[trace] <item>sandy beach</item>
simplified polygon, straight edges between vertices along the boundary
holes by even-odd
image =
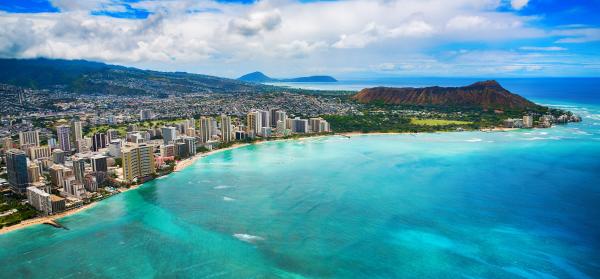
[[[8,233],[9,232],[20,229],[30,226],[40,224],[68,216],[91,208],[97,204],[95,202],[80,207],[61,212],[57,214],[48,216],[34,218],[23,221],[21,223],[0,229],[0,234]]]

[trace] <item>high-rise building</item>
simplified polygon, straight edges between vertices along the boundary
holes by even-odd
[[[65,156],[66,158],[64,151],[61,149],[54,149],[52,152],[52,158],[54,163],[57,164],[64,164],[65,162]]]
[[[143,109],[141,110],[140,111],[140,121],[142,121],[149,120],[154,118],[154,115],[152,111],[147,109]]]
[[[84,178],[83,183],[85,190],[91,192],[96,192],[98,189],[98,184],[96,176],[95,176],[91,174],[86,174]]]
[[[330,131],[329,127],[329,123],[325,120],[321,118],[310,118],[309,121],[310,131],[314,133],[328,132]]]
[[[106,148],[108,140],[106,134],[104,133],[97,133],[93,135],[92,142],[92,146],[91,150],[93,151],[97,151],[100,149]]]
[[[6,152],[6,164],[8,180],[10,186],[12,190],[16,193],[25,193],[29,183],[28,174],[27,156],[24,151],[16,149],[11,149]]]
[[[73,161],[73,170],[75,177],[75,178],[77,181],[82,183],[85,175],[85,160],[82,158],[75,158]]]
[[[107,140],[108,142],[112,142],[114,140],[119,139],[119,135],[118,130],[114,129],[108,129],[106,133],[107,135]]]
[[[52,149],[57,147],[58,145],[57,139],[52,137],[48,139],[48,146]]]
[[[19,135],[19,142],[20,146],[40,146],[39,133],[38,129],[34,131],[20,132]]]
[[[247,133],[252,137],[257,135],[260,134],[260,130],[262,127],[262,115],[259,111],[253,110],[254,111],[250,111],[247,115]]]
[[[65,167],[59,164],[53,164],[49,169],[49,173],[51,182],[54,186],[61,187],[62,187],[64,183],[65,171]]]
[[[85,193],[85,189],[83,183],[82,183],[78,181],[73,177],[69,177],[64,180],[63,191],[68,195],[78,198],[82,198]]]
[[[186,136],[194,137],[196,135],[196,131],[195,128],[189,127],[191,128],[187,128],[185,135],[186,133]]]
[[[110,142],[109,149],[109,155],[116,158],[120,158],[121,154],[121,150],[122,144],[121,140],[113,140]]]
[[[231,121],[231,117],[222,114],[221,119],[221,131],[222,141],[225,142],[229,142],[233,140],[232,126]]]
[[[183,138],[185,146],[185,147],[187,150],[188,157],[189,156],[194,156],[196,153],[196,139],[193,137],[185,137]]]
[[[173,144],[167,144],[169,145],[165,145],[161,146],[160,151],[161,157],[174,157],[175,155],[175,148]]]
[[[286,129],[285,124],[286,124],[287,116],[286,112],[281,110],[277,110],[275,113],[275,128],[276,126],[278,121],[282,121],[284,126],[283,128]]]
[[[185,143],[183,142],[176,142],[174,146],[175,146],[175,148],[176,156],[180,158],[181,159],[189,157],[188,150]]]
[[[108,170],[107,157],[102,155],[97,155],[92,157],[91,156],[91,160],[92,172],[96,173],[101,172],[105,172],[105,174]]]
[[[211,139],[213,127],[212,122],[210,117],[201,117],[199,121],[199,128],[198,135],[200,143],[205,143],[209,141]]]
[[[270,110],[269,108],[270,122],[270,127],[275,128],[277,123],[277,115],[278,109],[272,108]]]
[[[29,157],[31,160],[35,160],[45,158],[50,158],[52,153],[51,154],[51,150],[49,146],[42,146],[38,147],[32,147],[28,149]]]
[[[147,176],[155,173],[155,168],[153,152],[154,150],[153,146],[150,146],[143,144],[136,146],[127,148],[123,148],[122,153],[123,174],[125,180],[130,182],[137,178]]]
[[[297,117],[293,119],[292,120],[292,128],[293,126],[292,132],[297,133],[309,133],[309,125],[308,120],[304,119],[299,119],[301,118]]]
[[[259,111],[261,115],[261,124],[260,128],[265,127],[269,127],[271,126],[270,119],[270,112],[268,111],[263,110],[259,110]],[[263,129],[259,129],[259,131],[261,130]]]
[[[526,128],[532,128],[533,126],[533,117],[530,115],[524,115],[522,121],[523,119],[523,127]]]
[[[70,152],[71,150],[71,140],[70,142],[71,137],[70,134],[71,130],[70,126],[66,125],[60,125],[58,126],[57,127],[57,131],[58,145],[60,149],[66,152]]]
[[[32,184],[40,181],[41,173],[40,166],[37,164],[33,162],[31,162],[28,167],[27,169],[27,173],[30,185],[31,184]]]
[[[50,194],[49,194],[38,188],[34,187],[27,187],[26,190],[28,201],[29,204],[37,210],[42,212],[47,215],[52,214],[52,202]]]
[[[175,141],[177,137],[177,129],[174,127],[162,127],[161,130],[163,138],[163,141],[165,145],[171,143]]]
[[[81,122],[77,120],[73,120],[71,123],[71,133],[73,142],[77,142],[78,140],[83,138],[82,125],[82,123]]]

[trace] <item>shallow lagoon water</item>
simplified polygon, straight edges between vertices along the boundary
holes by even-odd
[[[2,278],[161,277],[236,278],[600,278],[600,118],[598,106],[561,103],[583,116],[585,122],[552,128],[489,133],[480,132],[342,137],[338,136],[266,143],[222,152],[202,159],[185,170],[145,184],[138,189],[105,200],[89,210],[61,219],[70,231],[40,225],[0,235],[0,273]]]

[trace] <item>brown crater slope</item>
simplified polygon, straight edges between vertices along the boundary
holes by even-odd
[[[420,88],[400,88],[382,87],[368,88],[364,89],[351,97],[361,103],[368,103],[378,101],[388,104],[403,105],[428,105],[451,106],[476,107],[489,108],[516,109],[524,109],[538,107],[534,103],[516,94],[514,94],[505,89],[497,82],[493,80],[488,80],[461,87],[437,87],[439,86]]]

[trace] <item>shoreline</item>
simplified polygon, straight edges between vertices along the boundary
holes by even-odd
[[[270,142],[297,140],[312,138],[318,138],[336,136],[350,137],[355,136],[399,135],[422,134],[417,132],[380,132],[366,133],[356,131],[358,132],[347,132],[322,135],[307,136],[294,138],[283,138],[268,140],[262,140],[250,143],[236,143],[229,147],[213,150],[203,153],[199,153],[189,158],[178,161],[172,173],[179,172],[192,165],[200,159],[214,154],[247,146],[262,144]],[[72,215],[94,207],[100,201],[95,201],[80,207],[67,210],[54,215],[33,218],[31,219],[25,220],[17,224],[6,227],[0,228],[0,235],[31,226],[40,224]],[[442,132],[465,132],[469,131],[490,132],[504,132],[518,130],[520,128],[500,128],[474,130],[456,131],[439,131]],[[137,189],[145,183],[131,185],[129,188],[119,188],[118,191],[122,193]],[[422,132],[425,133],[440,133],[438,132]]]

